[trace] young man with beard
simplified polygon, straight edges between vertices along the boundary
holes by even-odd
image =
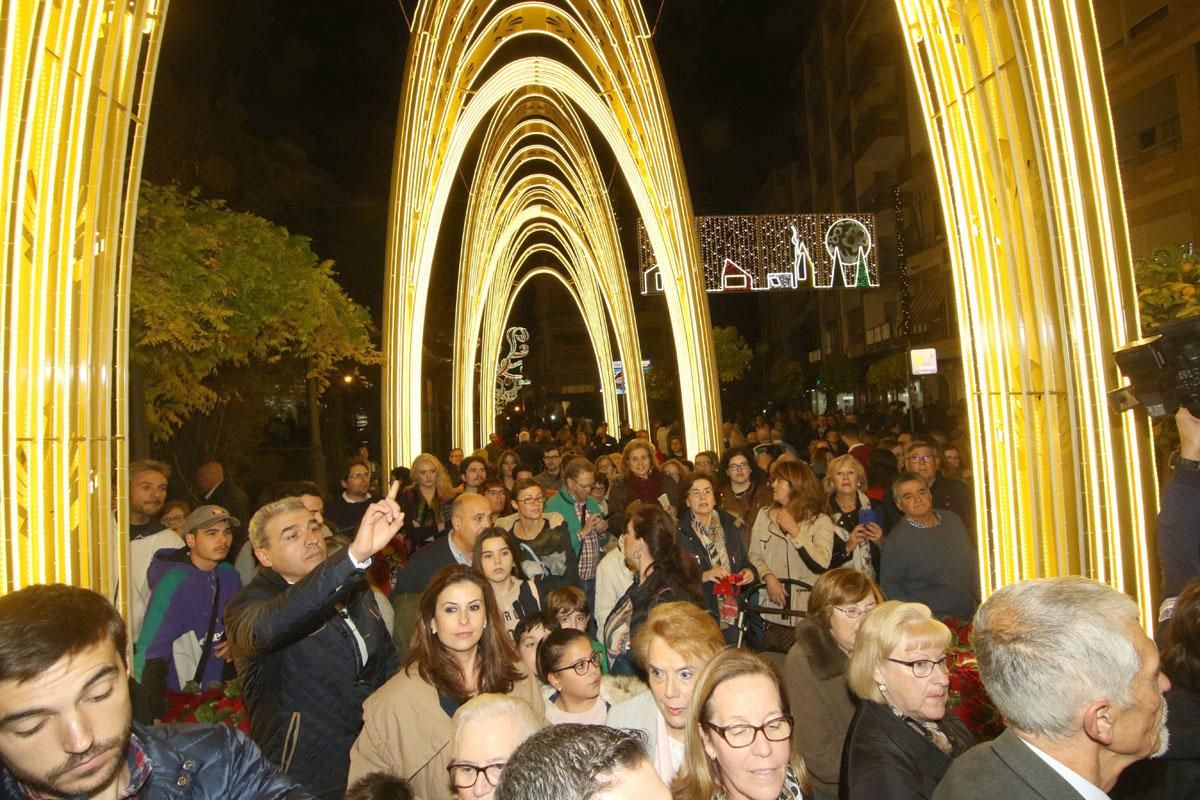
[[[285,498],[260,508],[249,524],[249,536],[263,570],[226,606],[225,621],[251,724],[251,736],[274,763],[319,798],[340,799],[345,792],[349,770],[349,751],[363,725],[362,702],[393,675],[398,667],[397,653],[364,575],[373,558],[400,530],[404,516],[395,500],[400,485],[394,481],[387,497],[367,507],[352,542],[328,555],[320,523],[299,497]]]
[[[32,586],[0,598],[0,799],[13,800],[48,797],[111,798],[276,799],[303,800],[311,796],[269,764],[251,741],[233,727],[199,725],[146,727],[133,723],[125,658],[127,629],[119,614],[102,596],[86,589],[56,584]]]
[[[148,578],[152,593],[146,616],[134,650],[134,677],[147,690],[154,718],[161,719],[166,708],[165,691],[182,692],[189,683],[196,683],[201,689],[232,675],[231,657],[223,623],[225,605],[243,586],[236,568],[224,562],[231,548],[234,528],[241,524],[226,509],[215,505],[204,505],[192,512],[184,522],[185,548],[159,550],[149,567]]]

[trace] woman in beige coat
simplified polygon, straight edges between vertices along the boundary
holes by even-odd
[[[750,561],[766,585],[764,592],[767,596],[762,605],[770,607],[783,607],[786,603],[793,611],[805,611],[809,592],[793,586],[790,595],[780,579],[798,579],[810,585],[828,568],[832,555],[835,536],[835,526],[828,512],[828,498],[811,469],[803,463],[788,460],[778,462],[771,468],[770,479],[773,503],[768,507],[760,510],[751,533],[748,555]],[[770,624],[794,626],[796,618],[792,616],[764,614],[764,620]]]
[[[416,797],[426,800],[449,800],[455,796],[446,771],[451,759],[452,716],[459,706],[481,692],[508,694],[525,699],[540,717],[544,716],[544,705],[536,680],[527,674],[507,634],[493,595],[485,579],[464,565],[451,565],[437,572],[420,600],[418,623],[413,633],[407,658],[399,672],[364,702],[364,726],[350,753],[349,785],[369,773],[382,772],[408,779]]]

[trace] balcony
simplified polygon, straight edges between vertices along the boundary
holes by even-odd
[[[853,139],[856,161],[860,163],[877,164],[884,168],[893,168],[906,157],[905,150],[903,117],[898,110],[877,106],[862,114],[856,120]]]

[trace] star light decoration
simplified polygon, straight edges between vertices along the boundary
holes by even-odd
[[[751,291],[795,290],[810,284],[812,288],[831,288],[835,285],[866,288],[879,286],[878,264],[874,245],[875,218],[870,214],[817,214],[813,215],[768,215],[700,216],[696,220],[707,293],[724,293]],[[663,291],[661,272],[640,219],[638,225],[639,264],[642,276],[641,294],[657,294]]]

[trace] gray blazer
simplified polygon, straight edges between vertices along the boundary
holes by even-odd
[[[934,792],[933,800],[1080,800],[1080,794],[1025,744],[1012,729],[1008,729],[995,740],[975,746],[953,762]]]

